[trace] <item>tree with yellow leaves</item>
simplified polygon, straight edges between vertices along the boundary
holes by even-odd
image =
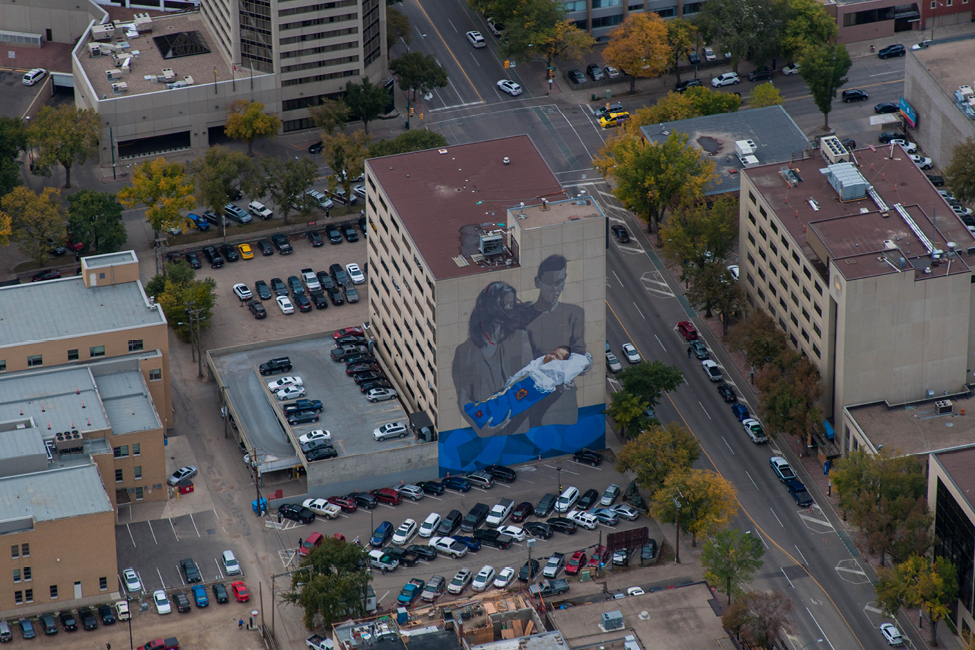
[[[625,443],[619,452],[615,471],[622,473],[633,472],[638,486],[648,491],[652,499],[665,484],[668,478],[673,475],[682,475],[688,472],[701,455],[700,443],[687,428],[675,422],[671,422],[664,425],[653,425],[633,439]]]
[[[957,569],[952,562],[945,557],[930,558],[916,554],[892,568],[882,567],[878,569],[879,579],[875,586],[878,601],[886,615],[895,618],[900,607],[919,608],[928,613],[930,624],[932,646],[938,646],[936,631],[937,623],[950,614],[952,606],[958,598],[958,586]]]
[[[0,200],[0,242],[5,242],[4,232],[5,228],[10,238],[17,242],[19,250],[40,265],[46,261],[53,242],[65,242],[67,237],[66,221],[59,190],[52,187],[46,187],[38,194],[23,186],[18,186]]]
[[[129,209],[141,204],[147,206],[146,217],[156,237],[160,231],[178,225],[182,220],[182,212],[192,209],[196,205],[193,178],[188,176],[182,163],[169,163],[162,157],[141,164],[134,169],[131,185],[124,188],[117,195],[120,202]]]
[[[225,127],[225,134],[234,139],[246,141],[248,145],[248,155],[253,156],[252,144],[254,139],[261,136],[273,139],[281,125],[281,121],[275,113],[264,113],[264,103],[245,100],[238,100],[231,103]]]
[[[686,472],[670,474],[653,496],[650,509],[652,516],[662,522],[671,523],[678,523],[678,512],[675,501],[679,502],[679,528],[692,534],[692,546],[696,546],[696,537],[713,534],[726,527],[729,521],[738,511],[737,492],[731,483],[712,470],[692,469]]]
[[[97,155],[97,149],[101,127],[97,111],[79,109],[67,104],[61,104],[57,109],[45,105],[33,119],[28,129],[28,142],[40,151],[34,161],[34,172],[48,177],[50,170],[55,164],[60,164],[66,172],[65,188],[71,188],[71,169],[74,163],[84,164],[89,155]]]
[[[657,77],[667,70],[670,63],[671,49],[668,43],[668,27],[658,13],[630,13],[622,24],[609,33],[609,42],[603,52],[603,58],[609,64],[622,70],[631,76],[630,92],[634,93],[636,77],[645,78]]]
[[[759,108],[783,104],[784,100],[779,90],[770,81],[756,86],[755,86],[748,95],[748,105],[752,108]]]

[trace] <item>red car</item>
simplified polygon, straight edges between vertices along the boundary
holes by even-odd
[[[698,333],[694,325],[688,321],[682,321],[677,324],[677,329],[684,337],[686,341],[698,340]]]
[[[333,334],[333,340],[336,340],[344,336],[354,335],[363,336],[363,330],[359,327],[347,327],[336,331]]]
[[[534,515],[534,508],[532,503],[528,502],[522,502],[517,505],[513,511],[511,517],[512,521],[516,523],[521,523],[529,516]]]
[[[249,601],[249,593],[245,584],[245,583],[239,581],[231,584],[232,591],[235,597],[238,602],[245,602]]]
[[[604,544],[596,547],[588,563],[589,567],[594,567],[605,566],[609,561],[610,555],[608,549]]]
[[[303,557],[308,555],[313,549],[321,545],[324,541],[324,537],[318,532],[313,532],[305,539],[299,549],[299,555]]]
[[[344,512],[356,512],[358,505],[354,499],[347,496],[334,496],[329,498],[328,497],[328,502],[341,507]]]
[[[399,505],[403,499],[397,490],[390,488],[381,488],[370,491],[380,502],[395,505]]]
[[[338,540],[342,542],[345,542],[346,540],[345,536],[339,533],[336,533],[332,535],[333,538]]]
[[[587,562],[587,557],[584,551],[577,551],[571,556],[570,560],[566,563],[565,572],[570,575],[574,575],[578,574],[582,567],[586,566]]]
[[[65,245],[69,250],[76,252],[80,252],[84,251],[85,247],[84,243],[76,242],[72,242],[69,235],[69,239]]]

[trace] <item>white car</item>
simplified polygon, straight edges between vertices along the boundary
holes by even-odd
[[[636,364],[641,362],[641,357],[639,353],[634,346],[630,343],[624,343],[622,346],[622,351],[624,355],[631,364]]]
[[[897,627],[889,623],[880,624],[880,630],[887,642],[889,646],[903,646],[904,644],[902,636]]]
[[[522,94],[522,89],[519,84],[510,80],[504,79],[498,81],[496,85],[502,91],[514,97]]]
[[[713,382],[717,382],[723,380],[723,375],[720,368],[717,363],[712,360],[708,359],[701,362],[702,366],[708,377]]]
[[[393,544],[401,546],[407,544],[412,537],[417,533],[417,524],[415,520],[411,519],[406,519],[394,533],[392,537]]]
[[[523,542],[526,538],[526,533],[521,527],[513,525],[507,525],[499,527],[497,530],[501,534],[507,535],[518,542]]]
[[[917,149],[917,145],[904,139],[900,138],[896,138],[889,141],[888,144],[893,145],[897,144],[901,145],[904,149],[906,153],[911,154],[916,153]]]
[[[408,434],[407,426],[405,422],[394,422],[382,425],[374,430],[374,439],[378,441],[383,441],[389,438],[397,437],[402,438]]]
[[[713,50],[710,46],[705,46],[704,51],[705,61],[711,62],[716,60],[716,56]]]
[[[351,263],[346,265],[346,271],[348,276],[354,285],[363,284],[365,281],[365,277],[357,263]]]
[[[486,41],[479,31],[469,31],[465,34],[467,38],[474,48],[478,48],[478,49],[486,47]]]
[[[437,513],[431,513],[420,526],[418,536],[425,538],[430,538],[435,533],[441,522],[441,516]]]
[[[395,398],[397,394],[392,388],[372,388],[366,394],[367,401],[374,402],[383,401]]]
[[[448,585],[447,591],[452,594],[460,594],[472,579],[472,573],[470,569],[466,567],[459,569]]]
[[[164,590],[158,590],[153,592],[153,601],[158,614],[162,615],[171,613],[172,609],[171,608],[170,602]]]
[[[923,170],[928,170],[932,168],[933,162],[931,158],[918,155],[914,154],[909,154],[909,156],[914,163]]]
[[[282,401],[287,400],[294,399],[305,396],[306,392],[305,388],[302,386],[292,385],[294,386],[288,386],[276,392],[277,399]]]
[[[576,524],[589,530],[595,530],[599,524],[598,519],[593,515],[585,511],[579,510],[572,510],[566,514],[565,517],[575,522]]]
[[[193,478],[197,475],[198,471],[196,467],[191,465],[187,465],[179,469],[170,476],[167,480],[168,485],[176,487],[181,481]]]
[[[738,265],[728,265],[727,269],[733,277],[735,281],[739,281],[739,273],[740,273]]]
[[[622,367],[618,359],[614,354],[610,352],[605,352],[607,367],[612,373],[615,373],[621,371]]]
[[[472,589],[476,592],[483,592],[491,585],[495,575],[495,571],[493,567],[489,565],[484,565],[472,581]]]
[[[283,314],[294,314],[294,307],[290,299],[286,296],[277,296],[276,301],[279,307]]]
[[[637,586],[634,586],[627,589],[626,592],[627,596],[635,596],[644,595],[645,593],[643,589]]]
[[[736,85],[741,82],[736,72],[729,72],[721,74],[717,77],[712,78],[711,83],[712,87],[721,87],[729,85]]]
[[[515,570],[511,567],[504,567],[494,580],[494,586],[499,589],[504,589],[512,582],[515,576]]]
[[[612,510],[622,519],[626,519],[630,521],[634,521],[639,518],[640,514],[633,506],[626,504],[620,504],[609,508]]]
[[[140,592],[142,589],[141,582],[133,568],[128,568],[123,571],[123,579],[125,583],[126,590],[131,593]]]
[[[789,76],[794,75],[799,73],[800,67],[799,63],[792,63],[783,67],[781,71],[784,75]]]
[[[277,391],[290,386],[303,386],[303,380],[298,376],[286,376],[274,381],[267,383],[268,390],[272,392],[277,392]]]
[[[965,216],[969,216],[973,214],[973,209],[961,205],[955,204],[951,204],[951,209],[955,214],[961,217]]]
[[[924,40],[918,43],[911,46],[911,50],[918,50],[927,49],[932,42],[929,38],[928,40]]]
[[[233,286],[233,291],[236,296],[242,301],[250,300],[253,296],[251,291],[246,284],[239,283],[234,285]]]
[[[331,440],[332,437],[329,431],[320,429],[311,431],[303,435],[298,438],[299,443],[303,445],[316,440]]]

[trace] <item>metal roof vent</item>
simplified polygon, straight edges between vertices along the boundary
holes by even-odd
[[[503,164],[505,165],[509,165],[510,163],[510,158],[506,156],[503,159]]]
[[[623,629],[624,627],[623,614],[618,610],[601,614],[601,619],[600,628],[606,631],[613,630]]]

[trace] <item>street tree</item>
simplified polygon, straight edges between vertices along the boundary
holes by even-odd
[[[228,137],[248,143],[248,156],[253,156],[253,140],[259,137],[266,137],[273,140],[281,126],[281,121],[277,114],[264,112],[265,107],[264,103],[245,100],[236,100],[230,104],[225,127],[225,132]]]
[[[624,206],[648,224],[648,232],[652,232],[653,224],[659,224],[667,208],[691,203],[702,197],[704,190],[717,178],[713,161],[702,156],[698,148],[688,144],[689,135],[674,130],[664,143],[649,142],[639,134],[627,132],[608,142],[593,161],[593,167],[617,183],[613,193]]]
[[[2,116],[0,120],[0,197],[5,196],[15,187],[21,184],[21,170],[20,153],[27,149],[27,128],[24,120],[18,117]]]
[[[771,316],[762,309],[752,311],[749,317],[738,322],[728,330],[727,339],[732,350],[743,352],[747,361],[754,368],[760,369],[766,364],[778,359],[787,348],[787,335],[777,327]]]
[[[681,529],[691,534],[692,546],[696,546],[696,541],[699,536],[713,535],[725,527],[738,510],[737,491],[731,483],[716,472],[708,470],[691,469],[682,473],[672,473],[666,477],[662,485],[653,495],[650,508],[652,516],[661,522],[676,523],[678,519],[678,511],[675,499],[679,502],[679,524]]]
[[[0,212],[7,218],[0,218],[0,233],[5,229],[3,225],[9,220],[10,228],[9,238],[18,244],[19,251],[34,260],[40,266],[47,260],[53,242],[65,242],[67,237],[66,224],[59,190],[52,187],[46,187],[38,194],[23,186],[18,186],[0,200]]]
[[[824,415],[819,405],[824,389],[819,371],[807,358],[795,352],[779,359],[788,361],[781,367],[775,364],[767,364],[755,375],[755,383],[761,392],[758,398],[759,408],[763,415],[766,426],[772,433],[779,432],[796,437],[800,446],[799,456],[805,455],[803,450],[811,447],[813,434],[822,434]]]
[[[975,136],[971,136],[954,146],[949,164],[944,171],[946,185],[958,200],[966,202],[975,202]]]
[[[723,624],[751,647],[773,650],[784,645],[783,635],[795,633],[795,625],[793,620],[794,602],[787,596],[774,590],[770,592],[753,591],[742,594],[736,602],[730,606],[722,617]]]
[[[606,409],[606,414],[614,420],[620,427],[621,432],[624,432],[626,436],[631,438],[639,434],[641,430],[639,426],[644,421],[642,417],[649,404],[637,395],[624,390],[613,393],[611,399],[611,403]]]
[[[259,165],[258,184],[255,192],[261,196],[269,196],[275,207],[275,211],[282,216],[284,223],[288,224],[291,211],[297,206],[300,211],[306,204],[304,200],[305,194],[317,177],[317,165],[308,157],[282,159],[272,157],[261,159]]]
[[[664,425],[653,425],[623,445],[617,457],[616,471],[620,473],[633,472],[636,476],[636,483],[653,497],[665,484],[668,477],[672,475],[681,475],[690,470],[701,454],[701,448],[699,442],[687,428],[675,422],[671,422]]]
[[[368,562],[367,548],[327,536],[321,545],[312,550],[300,563],[298,570],[292,574],[291,590],[280,595],[283,601],[301,607],[304,611],[303,621],[306,628],[311,629],[319,622],[327,629],[331,629],[333,624],[351,618],[358,618],[365,614],[365,591],[372,577],[370,572],[361,570],[361,565]]]
[[[144,162],[134,168],[131,185],[123,188],[117,195],[119,201],[127,208],[131,209],[140,204],[147,206],[146,217],[156,238],[160,231],[179,225],[183,219],[182,213],[195,207],[194,188],[193,178],[187,175],[187,171],[181,163],[168,162],[162,157]]]
[[[387,24],[387,50],[391,51],[398,41],[402,39],[405,45],[409,45],[412,38],[412,30],[409,18],[397,8],[388,6],[386,10]]]
[[[577,27],[574,21],[564,19],[555,22],[550,29],[546,29],[539,32],[535,40],[536,49],[544,54],[547,69],[552,69],[556,58],[568,62],[578,62],[583,61],[585,56],[591,52],[596,44],[596,40],[585,32]],[[561,7],[561,3],[549,3],[554,6]]]
[[[37,148],[38,153],[34,161],[34,173],[49,176],[54,165],[59,164],[64,168],[66,176],[64,188],[71,188],[71,170],[74,163],[84,164],[89,156],[96,155],[101,129],[97,111],[86,109],[79,109],[69,104],[62,104],[55,108],[45,105],[31,121],[28,131],[28,140],[30,145]]]
[[[681,210],[673,213],[667,222],[661,224],[659,231],[659,238],[663,251],[663,256],[670,264],[684,266],[705,264],[708,260],[723,262],[733,250],[738,241],[738,198],[719,197],[713,201],[710,207],[705,201],[686,206]]]
[[[256,166],[249,156],[239,151],[234,151],[219,145],[207,148],[203,156],[188,164],[189,172],[193,174],[196,204],[221,215],[225,206],[229,203],[237,190],[246,185],[251,191],[247,193],[252,196],[261,196],[254,187],[262,182],[255,177]],[[226,235],[224,219],[219,219],[221,237]]]
[[[641,127],[702,116],[737,111],[742,103],[741,98],[734,94],[715,91],[709,87],[691,87],[683,93],[671,91],[652,106],[638,108],[631,116],[630,120],[624,123],[624,132],[643,136],[637,132]]]
[[[321,129],[324,134],[331,135],[337,128],[345,131],[350,111],[347,104],[341,99],[335,100],[325,99],[319,104],[308,108],[310,115],[317,128]]]
[[[667,33],[666,42],[669,48],[670,65],[675,72],[677,84],[681,83],[680,68],[682,59],[695,49],[697,33],[696,27],[688,20],[678,17],[666,22]]]
[[[878,569],[878,580],[875,587],[878,602],[887,616],[896,618],[901,607],[912,608],[920,608],[928,614],[931,646],[937,646],[937,623],[949,615],[958,597],[958,586],[957,569],[951,561],[944,557],[929,558],[925,556],[914,555],[892,568],[882,567]]]
[[[750,108],[759,108],[783,104],[784,100],[780,92],[771,81],[758,85],[753,88],[749,94],[747,102]]]
[[[904,496],[892,499],[885,497],[876,500],[870,495],[861,495],[862,507],[857,510],[863,514],[854,521],[859,529],[859,537],[864,541],[871,552],[880,552],[880,565],[884,566],[888,553],[895,563],[914,554],[923,555],[930,549],[934,541],[930,530],[933,523],[933,516],[924,497],[915,498]],[[872,503],[876,503],[873,508],[865,507]]]
[[[329,190],[334,192],[339,186],[343,187],[347,197],[351,195],[353,179],[358,177],[364,172],[364,162],[369,153],[371,138],[364,131],[357,131],[350,134],[344,133],[339,133],[329,136],[323,136],[322,142],[323,146],[322,155],[333,172],[328,177]]]
[[[630,366],[617,374],[617,379],[622,383],[624,390],[634,394],[647,403],[649,407],[655,409],[661,398],[663,392],[671,392],[684,382],[684,374],[675,366],[667,365],[659,361],[649,361]]]
[[[442,148],[448,146],[448,141],[441,133],[424,128],[419,128],[404,132],[391,139],[384,139],[371,143],[369,147],[368,158],[372,158],[437,148]]]
[[[713,45],[719,42],[722,50],[730,53],[733,70],[739,72],[738,65],[747,58],[759,66],[776,54],[779,48],[787,14],[787,6],[785,0],[720,0],[715,2],[709,1],[702,8],[695,22],[705,39]]]
[[[405,54],[391,61],[388,69],[397,77],[400,88],[404,93],[412,95],[411,100],[415,102],[417,90],[423,95],[437,88],[447,87],[448,77],[446,69],[438,63],[434,55],[413,51]]]
[[[0,247],[4,247],[9,244],[12,232],[12,219],[10,215],[3,211],[2,204],[2,199],[0,199]]]
[[[349,106],[351,117],[362,120],[365,132],[368,133],[368,124],[382,114],[389,100],[389,96],[384,88],[380,86],[374,86],[367,77],[362,77],[362,84],[356,84],[350,81],[346,85],[345,103]]]
[[[731,273],[722,262],[712,261],[691,268],[686,274],[689,284],[685,294],[688,300],[695,308],[704,310],[706,317],[710,318],[715,311],[719,314],[722,325],[722,336],[727,336],[730,320],[746,312],[749,306],[744,292]]]
[[[181,341],[188,343],[191,339],[191,330],[187,313],[188,309],[199,310],[199,331],[206,331],[212,323],[212,315],[216,302],[216,281],[212,278],[196,279],[194,270],[187,264],[176,264],[166,263],[162,274],[153,277],[146,285],[146,293],[155,299],[162,308],[170,327]]]
[[[836,19],[827,13],[823,4],[815,0],[789,0],[787,18],[784,26],[781,52],[791,60],[800,55],[808,46],[826,45],[834,42],[838,35],[838,28]]]
[[[595,40],[567,19],[568,12],[562,3],[545,0],[516,0],[512,2],[497,2],[492,10],[494,19],[505,24],[504,37],[501,42],[500,53],[503,58],[524,61],[541,58],[550,69],[557,57],[567,61],[581,61],[593,48]]]
[[[114,193],[100,192],[90,189],[85,189],[68,196],[68,230],[73,241],[80,243],[84,246],[83,252],[94,250],[96,254],[112,253],[121,250],[127,239],[127,234],[122,217],[123,208]]]
[[[704,542],[701,558],[702,565],[706,568],[705,578],[714,585],[724,589],[730,605],[733,596],[737,597],[744,592],[744,586],[763,565],[764,545],[759,537],[737,528],[727,528],[716,533],[713,539]]]
[[[669,36],[667,26],[664,21],[658,14],[651,12],[630,13],[620,26],[609,32],[609,42],[603,52],[603,58],[607,63],[622,70],[631,76],[630,94],[635,91],[635,78],[651,78],[660,76],[668,69],[671,58],[671,51],[668,41]]]
[[[832,102],[838,91],[848,80],[845,76],[852,64],[850,57],[844,45],[827,44],[825,45],[811,45],[803,49],[799,59],[800,68],[799,73],[806,82],[815,104],[824,116],[825,122],[824,128],[829,129],[829,114],[832,109]]]

